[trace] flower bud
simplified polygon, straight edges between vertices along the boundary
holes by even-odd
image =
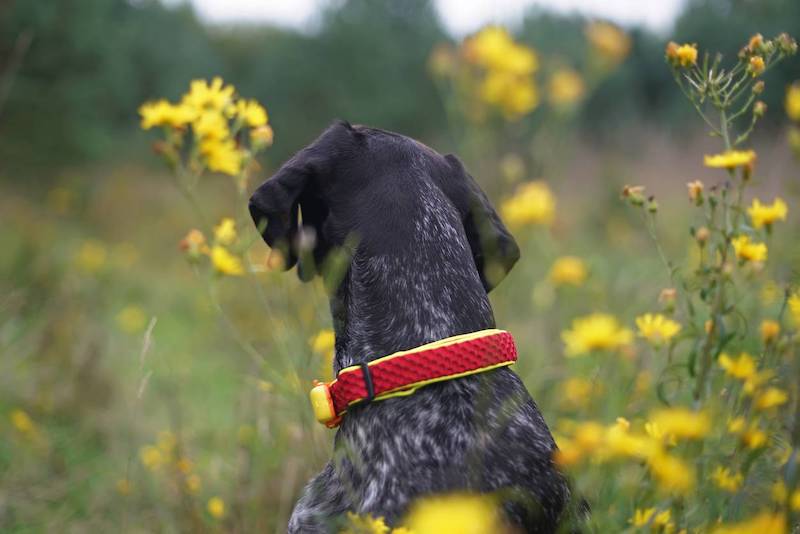
[[[748,50],[752,53],[760,53],[764,43],[763,36],[759,33],[757,33],[751,37],[747,46]]]
[[[643,194],[645,189],[644,186],[633,186],[627,185],[623,187],[622,193],[622,197],[629,200],[632,205],[637,206],[643,206],[645,201]]]
[[[776,321],[768,319],[763,320],[760,326],[760,331],[763,343],[767,345],[771,344],[778,336],[780,332],[780,324]]]
[[[761,94],[764,91],[765,85],[763,80],[760,80],[754,84],[752,88],[752,92],[757,95]]]
[[[664,288],[660,293],[658,299],[659,303],[665,308],[665,311],[670,312],[674,311],[677,292],[675,288]]]
[[[733,274],[734,270],[734,264],[731,262],[726,262],[722,267],[722,273],[729,277],[729,276]]]
[[[669,62],[674,62],[676,59],[677,61],[679,45],[674,41],[670,41],[666,46],[665,51],[665,56]]]
[[[701,206],[704,200],[703,195],[704,186],[702,182],[698,180],[692,181],[694,182],[687,183],[688,193],[690,201],[697,206]]]
[[[269,125],[264,125],[253,129],[250,132],[250,137],[252,145],[255,150],[259,150],[271,146],[274,138],[274,133],[272,129]]]
[[[193,262],[199,260],[200,256],[208,253],[208,248],[204,234],[199,229],[192,229],[179,243],[180,248],[185,252],[189,260]]]
[[[655,197],[651,196],[648,200],[647,206],[647,210],[651,213],[657,213],[658,209],[658,204],[656,200],[655,201]]]
[[[752,76],[756,77],[763,73],[766,67],[763,57],[757,55],[750,58],[748,69]]]
[[[695,238],[700,245],[704,245],[710,237],[710,230],[706,227],[699,227],[695,232]]]
[[[780,50],[784,54],[789,55],[793,55],[797,52],[798,46],[795,40],[790,36],[786,33],[781,33],[776,39],[777,44]]]
[[[753,108],[753,115],[758,118],[763,117],[767,110],[767,106],[765,102],[759,100],[755,104]]]

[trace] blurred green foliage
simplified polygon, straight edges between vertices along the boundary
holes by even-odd
[[[58,1],[13,1],[0,8],[0,87],[9,89],[5,104],[0,100],[0,157],[14,173],[28,168],[94,160],[107,153],[117,158],[132,146],[140,149],[145,138],[135,134],[137,118],[134,111],[140,102],[158,96],[175,97],[189,79],[222,74],[245,94],[266,103],[275,111],[270,118],[278,134],[272,156],[280,161],[336,117],[380,126],[447,145],[444,110],[425,67],[432,46],[449,38],[430,0],[387,2],[358,0],[330,3],[313,27],[303,32],[258,25],[224,27],[204,26],[188,4],[166,7],[156,0]],[[633,49],[624,65],[598,85],[583,106],[580,123],[586,132],[598,134],[647,121],[681,126],[689,115],[672,86],[669,72],[658,59],[668,38],[692,42],[699,41],[732,56],[753,32],[800,34],[800,4],[792,0],[691,0],[669,35],[656,35],[642,28],[632,28]],[[519,38],[547,55],[579,68],[585,59],[584,19],[531,8],[519,25]],[[781,115],[783,88],[797,75],[798,58],[781,65],[764,97],[776,117]]]

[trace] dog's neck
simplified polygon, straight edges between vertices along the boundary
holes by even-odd
[[[335,370],[451,336],[495,327],[495,321],[488,297],[478,274],[469,244],[457,215],[453,210],[441,208],[441,199],[425,198],[439,192],[424,194],[414,224],[409,226],[409,235],[398,236],[393,247],[374,247],[367,243],[358,246],[344,280],[330,303],[336,336]]]

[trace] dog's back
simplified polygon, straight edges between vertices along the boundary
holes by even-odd
[[[269,221],[264,235],[270,246],[283,246],[290,259],[303,257],[303,251],[294,249],[293,236],[268,232],[298,223],[280,219],[278,199],[301,204],[303,221],[316,235],[314,257],[319,262],[331,248],[345,246],[349,235],[357,237],[348,270],[330,299],[336,336],[335,370],[458,334],[495,327],[487,294],[519,257],[516,244],[473,179],[454,156],[442,156],[414,140],[388,132],[338,124],[296,157],[255,193],[250,206],[257,223],[264,217]],[[390,524],[399,520],[415,497],[457,491],[494,492],[502,498],[509,520],[529,532],[553,532],[568,495],[567,485],[550,460],[555,444],[540,413],[516,374],[505,368],[422,387],[413,395],[350,407],[337,434],[334,458],[322,473],[309,484],[290,521],[291,532],[326,532],[331,519],[347,511],[384,517]],[[291,182],[298,173],[304,177],[302,185]],[[308,174],[327,173],[320,182]]]

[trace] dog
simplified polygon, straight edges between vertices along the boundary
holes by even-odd
[[[298,277],[305,282],[322,273],[320,267],[333,250],[347,250],[344,273],[330,289],[330,306],[335,334],[334,371],[452,336],[496,327],[488,295],[519,259],[520,249],[480,187],[455,155],[442,155],[414,139],[388,131],[338,121],[329,127],[312,143],[298,152],[254,192],[249,201],[250,214],[267,244],[282,255],[286,270],[297,264]],[[501,499],[504,517],[514,530],[531,533],[555,532],[570,496],[568,484],[551,459],[557,447],[544,419],[518,376],[507,367],[424,386],[411,395],[351,406],[336,433],[334,457],[305,488],[290,517],[289,533],[327,533],[346,512],[383,517],[388,525],[397,525],[417,497],[456,492],[491,494]]]

